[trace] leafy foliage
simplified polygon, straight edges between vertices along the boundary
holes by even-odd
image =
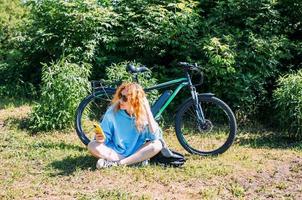
[[[274,100],[276,103],[276,115],[275,113],[276,126],[287,133],[289,137],[296,139],[302,139],[302,70],[300,70],[294,74],[289,74],[278,79],[278,87],[274,93]]]
[[[35,88],[32,84],[27,82],[23,79],[21,67],[25,61],[22,60],[23,54],[18,45],[24,41],[23,33],[24,29],[23,26],[27,19],[28,12],[27,8],[22,5],[21,1],[17,0],[1,0],[0,3],[0,96],[16,96],[20,95],[28,97],[36,96]]]
[[[204,58],[200,60],[206,66],[208,79],[207,84],[208,88],[229,103],[236,112],[238,120],[242,121],[258,119],[267,115],[268,109],[263,112],[263,108],[271,107],[269,100],[271,95],[274,82],[278,76],[279,69],[283,60],[288,59],[292,56],[288,50],[288,39],[282,33],[280,28],[282,23],[280,14],[276,8],[276,4],[270,0],[260,1],[251,1],[247,2],[242,0],[237,1],[233,0],[214,2],[203,0],[200,5],[205,11],[202,15],[205,21],[201,21],[201,29],[205,36],[202,43],[202,49],[206,50]],[[223,50],[209,53],[209,45],[213,47],[213,38],[218,38],[220,45],[220,50],[224,47],[224,54],[229,56],[223,56]],[[217,61],[217,55],[221,60]],[[226,64],[230,64],[227,68]]]
[[[116,31],[119,37],[116,50],[119,56],[127,56],[125,58],[140,59],[148,63],[157,63],[159,58],[165,60],[168,55],[173,58],[181,56],[184,57],[193,50],[192,48],[195,44],[198,31],[196,28],[198,24],[198,16],[194,9],[196,7],[197,3],[191,0],[187,1],[183,0],[173,1],[169,1],[137,0],[129,2],[130,1],[120,0],[115,7],[115,12],[120,14],[119,23],[120,21],[121,28]]]
[[[88,85],[87,78],[89,74],[89,70],[90,66],[85,63],[79,64],[70,62],[70,57],[60,59],[56,64],[54,62],[49,65],[44,64],[42,71],[42,80],[41,97],[40,102],[35,105],[31,114],[30,121],[32,131],[46,131],[54,129],[61,129],[69,127],[73,124],[74,114],[79,102],[87,93]]]
[[[216,1],[208,0],[169,0],[165,1],[153,0],[121,0],[115,1],[101,0],[53,0],[11,1],[2,0],[0,11],[0,46],[0,72],[2,76],[0,80],[0,95],[11,95],[25,93],[34,93],[41,83],[41,73],[42,63],[56,62],[66,55],[73,55],[68,59],[73,63],[89,63],[92,67],[88,79],[97,79],[104,78],[111,82],[129,76],[119,74],[118,70],[111,73],[107,66],[115,67],[130,59],[149,66],[153,65],[153,75],[161,82],[182,76],[181,69],[174,66],[177,61],[197,62],[201,65],[205,73],[205,83],[199,92],[213,92],[229,104],[235,112],[239,122],[251,122],[257,120],[268,124],[272,119],[270,114],[274,109],[274,103],[272,97],[278,77],[292,71],[296,71],[302,67],[302,27],[301,23],[302,9],[301,0],[259,0],[255,1],[235,0]],[[14,83],[18,83],[17,89],[13,90]]]
[[[111,48],[110,46],[116,39],[111,33],[110,31],[117,23],[116,19],[117,15],[112,10],[112,8],[104,5],[95,0],[88,0],[84,1],[76,0],[67,1],[57,0],[44,0],[42,1],[31,1],[29,4],[31,8],[30,19],[31,23],[28,31],[28,35],[30,38],[31,49],[32,53],[46,56],[53,59],[58,58],[63,54],[69,54],[76,55],[75,59],[81,61],[89,61],[93,58],[96,51],[96,47],[101,48]]]

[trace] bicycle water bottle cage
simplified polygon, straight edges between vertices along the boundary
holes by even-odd
[[[148,68],[144,66],[136,67],[132,64],[128,64],[126,69],[127,69],[128,72],[133,73],[140,73],[150,70]]]

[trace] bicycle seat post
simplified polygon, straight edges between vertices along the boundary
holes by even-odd
[[[139,83],[138,78],[138,74],[136,73],[134,73],[133,76],[136,83]]]

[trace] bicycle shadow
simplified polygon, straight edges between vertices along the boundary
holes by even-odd
[[[51,177],[58,176],[67,176],[72,175],[75,171],[82,170],[95,170],[96,168],[95,166],[96,162],[96,158],[93,157],[89,155],[84,155],[86,156],[72,157],[70,156],[65,158],[62,160],[58,160],[54,161],[47,166],[48,167],[50,167],[59,171],[50,174]]]

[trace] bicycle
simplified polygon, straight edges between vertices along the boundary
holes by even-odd
[[[236,120],[232,111],[228,105],[217,97],[212,93],[198,93],[195,86],[192,82],[191,78],[190,71],[196,71],[201,72],[199,68],[196,64],[192,64],[181,62],[177,64],[182,66],[184,70],[185,76],[177,79],[158,84],[143,90],[147,93],[153,90],[161,89],[177,85],[176,90],[165,90],[162,94],[151,107],[155,119],[158,120],[163,112],[179,92],[182,89],[186,86],[190,89],[191,96],[180,105],[176,112],[175,125],[174,125],[177,138],[184,149],[193,154],[204,155],[216,155],[224,152],[233,144],[237,129]],[[86,145],[90,142],[90,138],[94,137],[93,123],[97,122],[101,120],[110,103],[112,97],[117,88],[107,87],[103,86],[101,81],[92,81],[92,93],[82,100],[77,109],[75,123],[76,131],[81,141]],[[141,66],[136,68],[132,65],[127,65],[127,71],[131,73],[135,81],[138,82],[138,74],[149,70],[146,66]],[[201,73],[201,80],[203,80],[203,74]]]

